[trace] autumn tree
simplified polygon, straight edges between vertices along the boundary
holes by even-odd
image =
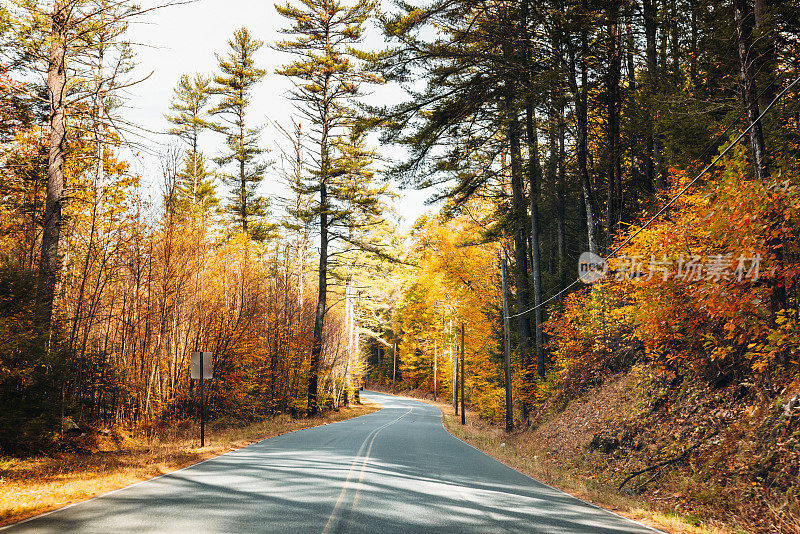
[[[47,192],[42,224],[42,240],[38,270],[37,301],[43,326],[49,327],[54,312],[53,304],[60,268],[60,244],[64,236],[63,215],[67,196],[66,167],[70,162],[67,146],[75,132],[68,127],[68,119],[89,116],[94,117],[88,123],[96,138],[112,136],[122,125],[111,120],[111,102],[121,89],[137,82],[128,77],[132,59],[129,45],[123,37],[130,20],[144,11],[128,2],[57,0],[45,7],[36,2],[14,2],[7,21],[13,29],[3,35],[3,48],[10,51],[14,70],[44,75],[45,83],[40,91],[34,83],[16,89],[35,100],[44,97],[48,105],[46,121],[48,132]],[[95,139],[95,154],[101,153],[103,140]],[[95,155],[95,173],[100,168]]]
[[[446,4],[430,3],[420,8],[406,5],[384,20],[384,32],[399,43],[378,64],[386,79],[401,81],[419,80],[422,90],[412,91],[405,102],[372,110],[385,133],[384,139],[408,145],[409,157],[391,170],[406,184],[421,187],[440,186],[433,198],[446,199],[454,215],[471,198],[487,195],[509,196],[509,202],[498,204],[497,224],[488,226],[485,239],[492,240],[503,234],[514,237],[514,261],[513,268],[517,302],[515,317],[518,333],[518,346],[526,368],[531,364],[530,348],[536,346],[537,361],[543,369],[540,328],[530,329],[531,289],[536,303],[541,301],[538,230],[539,224],[538,197],[530,217],[527,208],[531,200],[526,193],[528,181],[535,196],[539,195],[540,170],[535,107],[539,102],[531,96],[544,90],[533,82],[542,62],[531,47],[519,45],[533,40],[526,36],[535,25],[529,4],[451,2]],[[530,267],[534,267],[536,283],[530,288]],[[426,30],[434,26],[438,29],[434,39]],[[541,317],[534,313],[535,322],[541,323]]]

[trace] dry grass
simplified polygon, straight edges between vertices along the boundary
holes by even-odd
[[[129,436],[110,435],[98,441],[94,450],[81,453],[61,453],[53,456],[24,459],[0,458],[0,526],[18,521],[34,515],[80,501],[208,459],[260,440],[304,428],[326,424],[378,411],[379,405],[365,401],[363,405],[355,406],[312,418],[292,419],[287,416],[245,425],[226,425],[212,422],[206,429],[206,447],[200,448],[196,426],[188,423],[166,429],[157,437],[146,439]]]

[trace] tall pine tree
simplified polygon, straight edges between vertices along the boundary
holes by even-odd
[[[209,113],[222,118],[223,123],[216,128],[226,135],[227,153],[214,160],[221,166],[236,163],[236,173],[223,175],[223,179],[231,190],[231,200],[228,208],[241,228],[242,232],[250,234],[255,239],[264,239],[270,229],[264,220],[267,214],[268,203],[266,198],[257,195],[257,186],[261,181],[268,166],[258,157],[266,151],[258,146],[260,127],[248,127],[246,116],[252,88],[264,77],[265,71],[255,66],[254,56],[264,43],[252,37],[247,29],[243,27],[234,32],[234,36],[229,42],[229,51],[226,57],[217,56],[221,73],[214,77],[214,92],[223,98]]]
[[[295,60],[276,71],[295,80],[293,99],[300,104],[302,114],[312,126],[310,135],[314,148],[314,154],[303,189],[319,199],[310,207],[310,214],[318,223],[320,238],[318,278],[318,293],[308,390],[308,411],[313,414],[318,411],[318,380],[322,355],[330,264],[333,241],[341,239],[366,248],[374,248],[359,240],[353,231],[351,222],[359,218],[358,214],[376,216],[380,208],[376,198],[381,191],[370,186],[371,177],[363,171],[364,155],[358,140],[354,143],[344,141],[356,117],[350,103],[360,94],[359,87],[362,82],[380,82],[378,78],[363,67],[364,61],[371,59],[371,55],[356,48],[362,39],[365,23],[375,8],[375,1],[357,0],[351,5],[335,0],[301,0],[299,7],[289,4],[275,6],[277,10],[291,25],[282,32],[292,37],[277,44],[277,49],[294,54]]]
[[[213,186],[214,173],[206,168],[205,157],[199,149],[199,138],[202,131],[211,128],[211,124],[206,118],[206,110],[211,94],[210,79],[196,74],[193,79],[184,73],[174,90],[174,94],[170,107],[173,114],[167,115],[167,119],[175,126],[169,132],[177,136],[189,146],[184,158],[184,165],[177,175],[177,184],[178,200],[205,213],[218,203]]]

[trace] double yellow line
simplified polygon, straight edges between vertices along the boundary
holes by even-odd
[[[366,465],[370,457],[372,447],[377,436],[382,430],[395,423],[412,412],[413,408],[409,408],[409,410],[391,421],[373,430],[366,436],[355,457],[349,469],[347,477],[339,495],[333,510],[325,527],[322,532],[325,534],[329,534],[337,522],[337,517],[351,483],[357,477],[358,479],[355,494],[352,501],[352,508],[356,507],[366,469]]]

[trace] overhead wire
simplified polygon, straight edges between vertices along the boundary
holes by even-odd
[[[800,81],[800,75],[781,91],[755,120],[710,163],[694,178],[652,216],[645,224],[640,227],[604,258],[605,263],[610,259],[641,232],[646,228],[668,209],[689,189],[702,177],[746,135],[747,135],[754,126],[759,123],[764,115],[794,86]],[[570,284],[548,299],[529,309],[507,317],[508,319],[526,315],[534,311],[555,299],[569,290],[581,281],[579,277]]]

